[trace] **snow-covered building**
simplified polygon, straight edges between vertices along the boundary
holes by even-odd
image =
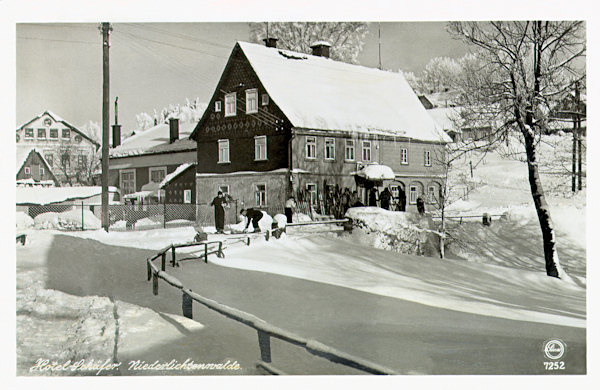
[[[415,204],[418,196],[425,193],[434,197],[439,196],[443,170],[437,159],[444,151],[444,145],[452,140],[435,123],[401,74],[339,62],[328,58],[328,45],[323,42],[313,46],[313,55],[277,49],[270,38],[266,46],[238,41],[233,49],[206,111],[191,135],[197,142],[197,167],[196,184],[199,202],[210,201],[219,189],[226,191],[249,207],[274,208],[282,207],[286,197],[299,191],[322,193],[329,185],[357,189],[365,199],[365,188],[357,185],[355,173],[372,162],[390,167],[395,177],[382,183],[393,190],[403,187],[410,204]]]
[[[42,155],[34,148],[27,149],[23,148],[19,148],[17,151],[16,176],[16,182],[17,186],[28,187],[49,187],[60,186],[59,181],[53,173],[50,165]]]
[[[16,129],[16,141],[17,155],[22,155],[34,148],[41,154],[60,183],[67,181],[67,176],[74,178],[80,173],[85,173],[101,145],[84,132],[51,111],[45,111]]]
[[[148,200],[152,199],[174,203],[196,203],[195,174],[188,174],[180,177],[182,166],[188,167],[196,162],[196,142],[188,138],[196,123],[179,123],[178,118],[171,118],[168,123],[160,124],[149,129],[141,131],[126,139],[119,145],[110,150],[109,184],[118,187],[123,195],[133,199],[143,198]],[[179,178],[174,185],[159,186],[165,178],[173,176],[174,172]]]

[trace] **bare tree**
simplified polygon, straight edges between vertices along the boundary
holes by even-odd
[[[510,131],[519,134],[524,146],[530,187],[542,234],[546,272],[549,277],[565,277],[557,254],[554,228],[540,178],[538,148],[542,135],[547,134],[548,120],[553,107],[568,93],[573,90],[573,84],[584,78],[585,66],[583,59],[586,52],[585,23],[580,21],[517,21],[513,22],[451,22],[448,26],[449,31],[457,37],[479,48],[482,62],[487,67],[484,71],[471,74],[472,78],[467,80],[468,90],[462,91],[462,104],[472,108],[471,112],[493,118],[500,123],[490,143],[505,138]]]
[[[330,55],[333,59],[354,64],[358,63],[358,55],[362,49],[365,36],[368,32],[367,23],[361,22],[271,22],[267,23],[250,23],[250,41],[262,44],[262,40],[268,36],[278,38],[278,47],[294,51],[310,54],[312,53],[311,44],[316,41],[325,40],[331,44],[331,51]]]

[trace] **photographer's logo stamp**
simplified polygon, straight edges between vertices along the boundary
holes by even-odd
[[[544,356],[553,361],[545,361],[544,366],[545,370],[565,370],[565,362],[559,359],[563,358],[565,354],[566,350],[566,344],[562,340],[556,339],[550,339],[545,342],[543,349]]]

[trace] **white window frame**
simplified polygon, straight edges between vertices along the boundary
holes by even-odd
[[[230,190],[230,186],[228,184],[218,185],[218,190],[216,191],[221,191],[224,195],[228,195]],[[223,190],[226,189],[225,191]]]
[[[256,89],[249,89],[245,91],[246,93],[246,114],[258,113],[258,90]]]
[[[58,139],[59,137],[59,129],[57,128],[51,128],[49,129],[48,138],[51,139]],[[52,137],[52,132],[55,131],[56,131],[56,137]]]
[[[372,144],[370,140],[363,140],[361,144],[361,156],[363,161],[372,161]],[[365,152],[368,152],[368,159],[367,157]],[[367,148],[366,144],[367,145],[369,146]]]
[[[215,112],[221,112],[222,108],[222,102],[220,101],[215,101]]]
[[[47,139],[47,129],[45,128],[38,128],[37,131],[37,138],[40,139]],[[41,136],[40,135],[40,131],[43,131],[44,135],[43,137]]]
[[[152,181],[152,173],[155,172],[164,172],[163,180],[165,176],[166,178],[167,172],[167,168],[166,166],[162,166],[160,167],[149,167],[148,170],[149,183],[153,182]]]
[[[317,158],[316,154],[317,150],[316,145],[317,145],[317,141],[315,136],[306,136],[305,141],[305,155],[307,159],[309,159],[313,160]],[[310,155],[309,151],[312,151],[312,156]]]
[[[230,163],[230,146],[229,139],[220,139],[216,142],[218,142],[218,163],[221,164]],[[226,157],[223,153],[222,155],[222,150],[225,151],[226,149]]]
[[[408,163],[408,149],[406,148],[401,148],[400,151],[400,163],[404,165],[407,165]]]
[[[261,105],[264,106],[268,105],[269,103],[269,95],[265,93],[261,95]]]
[[[255,161],[263,161],[267,160],[267,138],[266,134],[261,136],[256,136],[254,137],[255,141]],[[261,145],[259,142],[260,140],[264,140],[264,145]],[[260,147],[264,146],[264,148]],[[260,153],[263,152],[265,153]]]
[[[306,183],[305,187],[306,189],[309,194],[309,201],[310,205],[316,205],[318,201],[318,188],[316,183]],[[310,187],[314,187],[314,191],[311,190]]]
[[[27,174],[31,174],[31,170],[30,167],[25,167],[24,169],[24,173]]]
[[[33,139],[35,134],[35,130],[32,128],[25,128],[24,131],[23,135],[24,139]],[[29,137],[27,134],[29,129],[30,131],[31,129],[31,134]]]
[[[254,185],[255,205],[258,207],[266,207],[268,203],[267,192],[267,184],[265,183],[255,183]],[[264,202],[263,204],[262,200],[259,195],[263,191],[259,191],[258,186],[264,186]]]
[[[437,203],[436,190],[436,186],[432,185],[431,184],[428,188],[427,197],[428,203],[433,204]]]
[[[409,190],[409,204],[416,204],[418,196],[419,196],[418,190],[418,186],[416,185],[410,185]],[[414,195],[414,200],[413,197],[413,193]]]
[[[39,170],[40,178],[42,178],[44,176],[45,172],[44,167],[40,165]]]
[[[183,203],[188,204],[192,203],[192,190],[190,189],[184,189],[183,192]]]
[[[399,198],[400,190],[400,185],[390,185],[390,189],[392,196],[393,199],[395,199]]]
[[[324,156],[325,160],[331,161],[335,160],[335,138],[325,138],[324,143]],[[331,152],[331,156],[328,156],[328,150],[329,148]]]
[[[237,111],[236,92],[232,92],[225,95],[225,111],[224,116],[227,117],[235,116]]]
[[[346,139],[345,142],[345,160],[348,161],[355,161],[356,156],[355,155],[355,141],[352,139]],[[351,154],[351,156],[348,155]]]
[[[54,166],[54,155],[51,153],[46,153],[44,156],[44,158],[49,166],[51,167]]]
[[[431,162],[431,151],[429,150],[425,150],[424,153],[424,166],[430,167],[432,165]]]
[[[134,169],[123,169],[119,171],[119,187],[122,193],[122,195],[125,195],[129,193],[133,193],[136,192],[136,170]],[[133,173],[133,191],[131,192],[125,192],[124,190],[123,181],[123,177],[121,176],[126,173]]]
[[[71,139],[71,131],[72,130],[63,128],[62,130],[61,128],[61,138],[64,139]],[[65,132],[67,132],[68,136],[65,136]]]

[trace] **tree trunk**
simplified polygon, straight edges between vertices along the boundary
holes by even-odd
[[[530,187],[542,233],[546,273],[550,276],[559,278],[564,276],[564,272],[560,266],[556,245],[553,224],[545,197],[539,174],[538,164],[536,158],[536,146],[533,136],[525,132],[524,133]]]

